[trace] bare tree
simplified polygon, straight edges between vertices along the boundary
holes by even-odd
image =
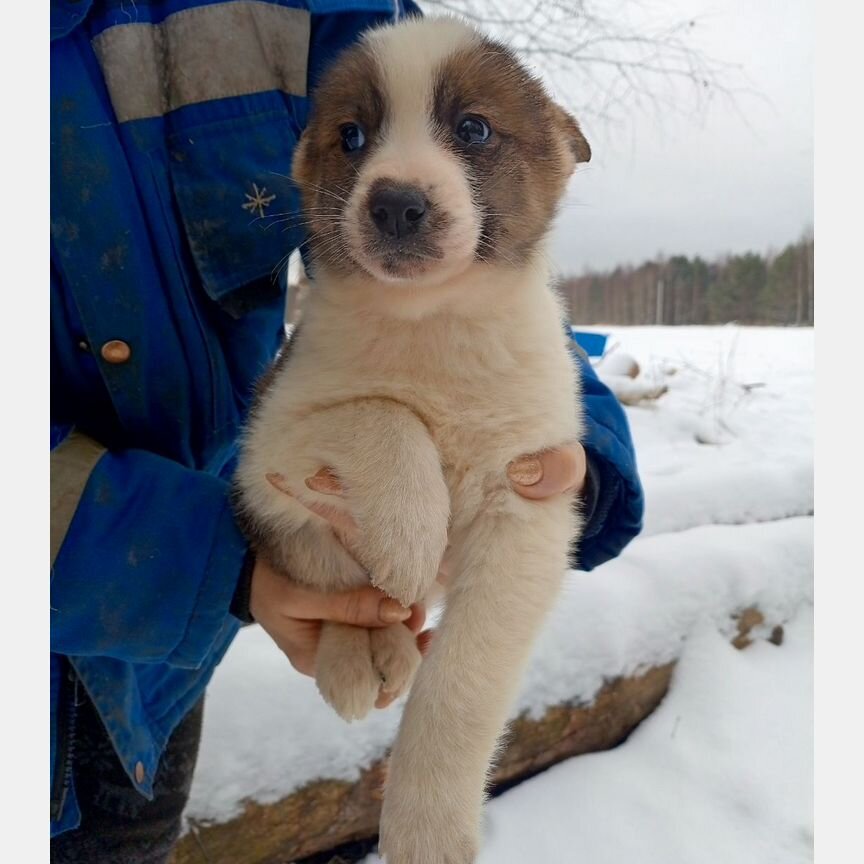
[[[541,72],[556,90],[556,94],[582,119],[609,123],[624,120],[630,111],[643,109],[656,115],[671,112],[701,117],[714,97],[727,97],[734,105],[734,95],[747,89],[741,68],[707,55],[697,44],[700,22],[697,18],[674,19],[664,7],[651,0],[503,0],[419,0],[426,11],[457,14],[481,26],[485,32],[504,41]]]

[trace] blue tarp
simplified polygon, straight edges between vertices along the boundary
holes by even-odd
[[[590,357],[602,357],[608,338],[608,334],[604,334],[593,332],[579,331],[570,326],[570,336],[585,352]]]

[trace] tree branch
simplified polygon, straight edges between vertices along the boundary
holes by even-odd
[[[742,68],[705,54],[695,41],[699,23],[694,17],[676,21],[656,12],[650,0],[623,0],[614,4],[596,0],[537,0],[526,13],[524,0],[419,0],[427,11],[454,13],[480,26],[486,33],[506,43],[550,80],[562,100],[583,119],[610,122],[626,118],[631,110],[666,111],[701,118],[715,97],[725,97],[734,105],[735,97],[746,91]]]

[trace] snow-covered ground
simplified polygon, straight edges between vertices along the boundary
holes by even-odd
[[[477,864],[729,864],[805,864],[812,861],[812,667],[813,627],[811,611],[804,609],[787,626],[782,648],[761,641],[740,653],[710,626],[700,625],[691,631],[664,703],[617,750],[567,760],[504,794],[487,805],[484,847]],[[372,854],[364,864],[380,864],[380,859]]]
[[[616,343],[640,363],[643,378],[667,384],[669,392],[651,406],[628,410],[647,501],[645,535],[656,534],[708,523],[732,524],[776,519],[813,512],[813,458],[814,338],[813,329],[710,327],[664,328],[638,327],[611,331],[610,344]],[[718,442],[717,447],[698,443],[696,438]]]
[[[667,385],[669,391],[656,402],[628,409],[647,501],[645,532],[619,558],[588,574],[574,573],[538,645],[516,709],[539,715],[546,706],[570,699],[588,703],[607,679],[680,657],[670,693],[658,711],[617,750],[571,760],[502,795],[489,805],[486,847],[481,862],[590,861],[594,864],[724,864],[728,861],[794,864],[812,859],[811,779],[813,416],[814,347],[813,330],[726,328],[616,328],[610,340],[638,360],[646,379]],[[196,819],[222,821],[239,813],[244,799],[271,803],[318,777],[352,778],[386,751],[398,725],[399,705],[347,726],[322,703],[311,680],[298,676],[258,627],[241,632],[209,688],[200,760],[187,813]],[[741,653],[728,646],[734,612],[756,604],[771,622],[791,621],[782,647],[760,642]]]

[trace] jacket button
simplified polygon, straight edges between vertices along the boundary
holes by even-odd
[[[105,343],[101,349],[101,356],[107,362],[113,364],[122,364],[127,362],[131,356],[131,349],[127,342],[119,340],[112,340]]]
[[[145,771],[143,763],[140,760],[135,767],[135,778],[138,783],[143,783],[145,776]]]

